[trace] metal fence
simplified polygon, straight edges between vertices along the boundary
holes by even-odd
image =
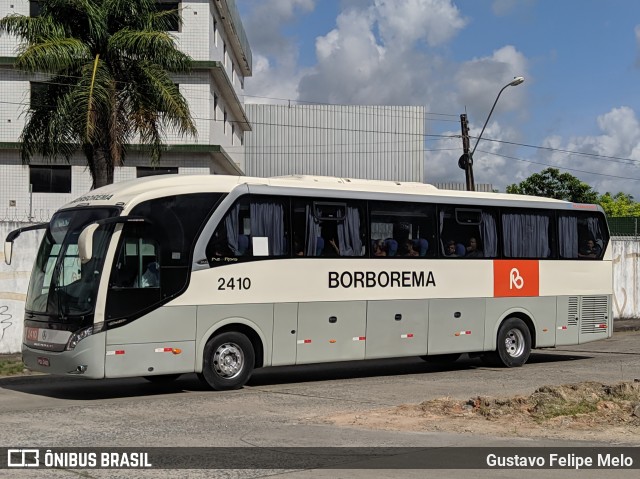
[[[640,237],[640,217],[608,217],[608,221],[610,232],[612,236],[633,237]]]
[[[31,211],[24,210],[19,210],[15,208],[8,208],[0,211],[0,222],[38,223],[43,222],[48,222],[56,211],[55,209],[35,209]]]

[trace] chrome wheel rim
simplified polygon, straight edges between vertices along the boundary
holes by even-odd
[[[505,342],[505,347],[507,354],[511,357],[515,358],[520,356],[523,354],[525,347],[525,343],[524,336],[521,330],[515,328],[508,331],[506,335]]]
[[[231,379],[239,375],[243,369],[245,361],[244,354],[241,348],[237,345],[233,343],[222,343],[216,350],[213,356],[213,366],[215,371],[218,376],[228,379]]]

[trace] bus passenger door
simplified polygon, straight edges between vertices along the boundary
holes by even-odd
[[[369,301],[367,307],[367,322],[366,359],[407,356],[416,356],[425,355],[427,351],[428,300],[401,300],[396,301]]]
[[[299,303],[298,308],[297,353],[296,364],[365,359],[366,325],[366,301],[325,302]]]
[[[429,321],[428,354],[439,354],[473,352],[482,351],[484,346],[485,314],[485,298],[461,298],[459,299],[437,299],[429,301]]]

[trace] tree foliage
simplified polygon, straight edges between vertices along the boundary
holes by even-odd
[[[558,199],[580,203],[600,204],[607,216],[617,217],[640,216],[640,204],[634,200],[632,195],[621,192],[614,195],[608,192],[601,195],[590,186],[568,173],[561,173],[557,168],[547,168],[541,172],[532,175],[520,183],[509,185],[506,190],[507,193],[532,195]]]
[[[509,185],[506,190],[506,193],[531,195],[557,199],[579,203],[596,203],[598,199],[598,193],[590,186],[572,175],[568,173],[561,173],[557,168],[548,168],[538,173],[533,174],[523,181],[518,184]]]
[[[640,203],[633,200],[633,196],[622,192],[612,195],[608,192],[598,198],[598,202],[602,207],[607,215],[613,217],[623,217],[640,216]]]
[[[26,124],[20,137],[22,161],[28,163],[36,155],[41,155],[47,160],[69,159],[77,150],[84,152],[95,188],[112,183],[114,167],[123,165],[128,144],[139,143],[150,156],[152,163],[157,163],[165,147],[163,142],[169,130],[181,135],[195,136],[197,132],[186,101],[171,77],[172,73],[188,72],[192,59],[177,49],[174,39],[166,30],[180,21],[178,11],[157,11],[156,0],[48,0],[41,3],[41,16],[34,17],[12,14],[0,19],[0,33],[16,35],[21,41],[15,67],[19,70],[47,75],[36,101],[26,114]]]

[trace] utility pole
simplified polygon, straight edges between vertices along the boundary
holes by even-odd
[[[470,146],[469,141],[468,120],[466,114],[461,114],[460,117],[463,148],[463,153],[458,162],[458,166],[465,171],[466,187],[467,191],[475,191],[475,187],[473,171],[473,158],[469,152]]]

